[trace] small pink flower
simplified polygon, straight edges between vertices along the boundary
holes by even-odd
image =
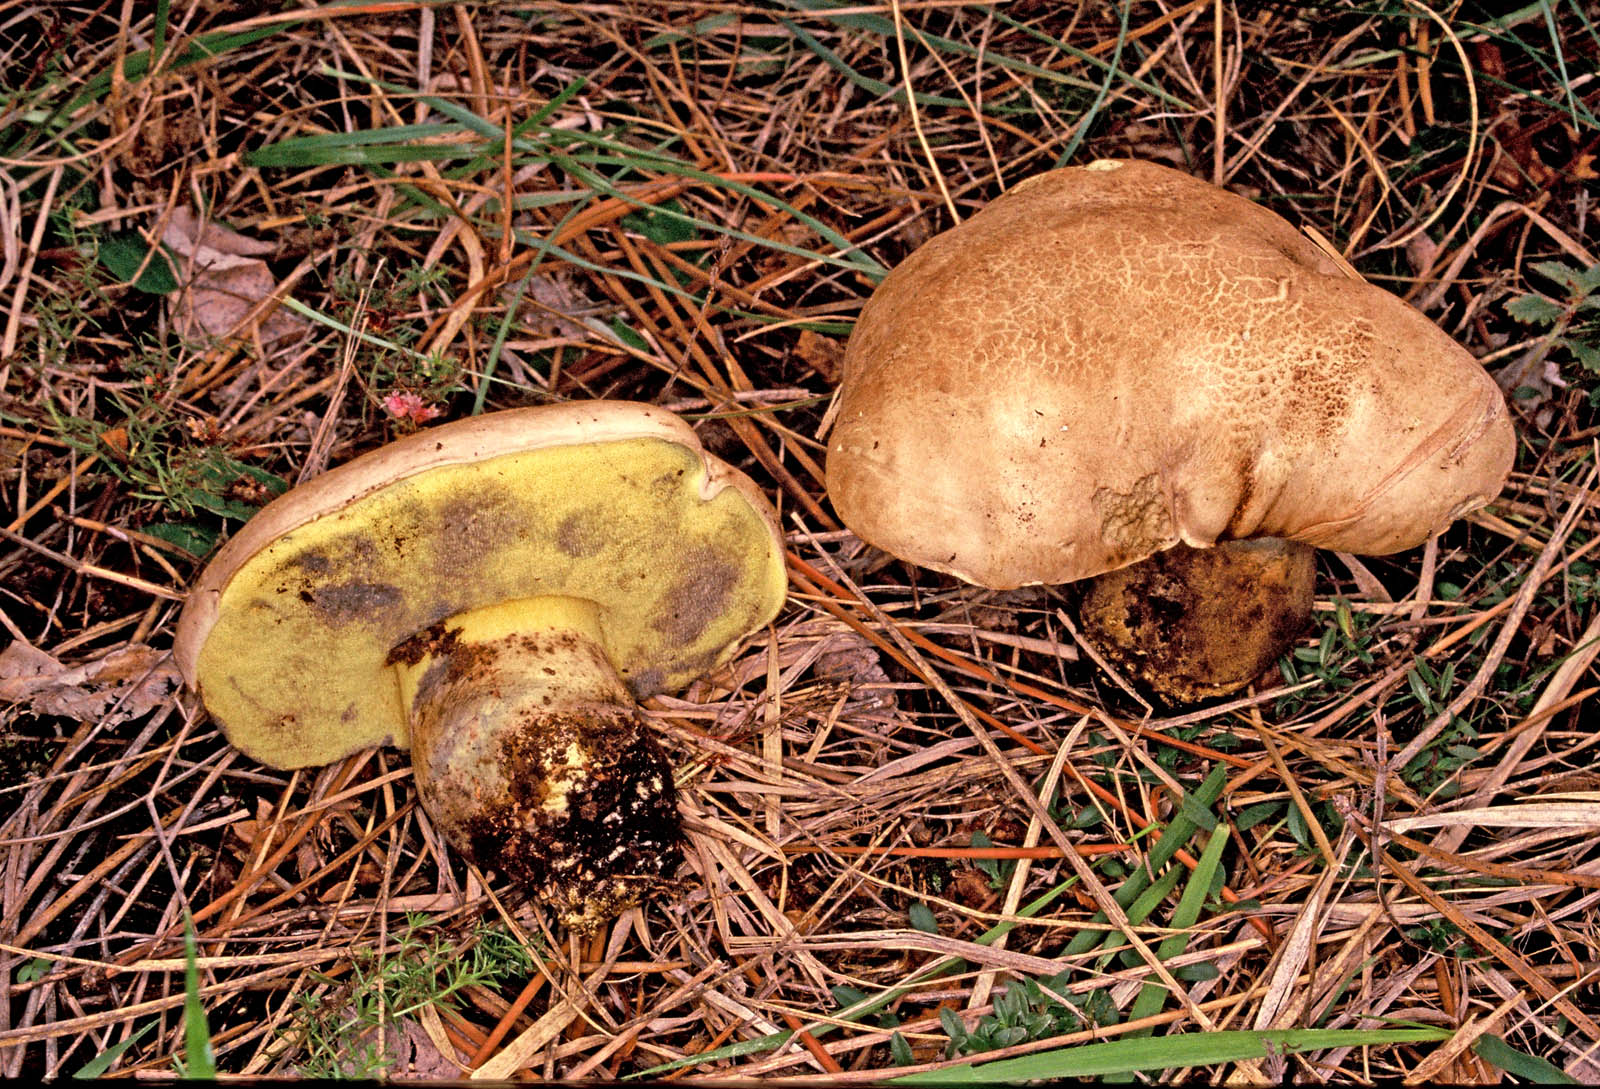
[[[383,405],[391,416],[418,424],[431,420],[441,415],[443,411],[439,406],[425,402],[417,393],[406,391],[390,393],[383,398]]]

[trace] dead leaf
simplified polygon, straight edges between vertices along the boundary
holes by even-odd
[[[880,651],[854,631],[835,633],[829,636],[826,647],[818,656],[812,670],[819,680],[846,683],[856,698],[862,700],[862,710],[890,710],[895,704],[890,688],[891,680],[882,665]]]
[[[229,835],[224,838],[224,843],[234,855],[247,864],[253,864],[260,853],[260,838],[272,824],[273,805],[265,799],[258,799],[255,818],[235,821],[228,826]]]
[[[522,287],[518,320],[523,329],[536,336],[549,338],[582,339],[595,330],[596,318],[600,308],[576,284],[570,276],[563,273],[531,275]],[[501,292],[502,301],[509,306],[517,298],[515,285],[508,284]]]
[[[888,683],[889,679],[881,664],[879,650],[856,632],[835,632],[827,638],[826,646],[817,656],[813,670],[818,679],[873,683]]]
[[[104,443],[114,457],[120,461],[126,461],[130,451],[129,436],[125,427],[115,427],[101,431],[99,435],[100,442]]]
[[[251,239],[219,224],[204,222],[186,208],[178,208],[171,217],[161,241],[179,257],[178,275],[185,288],[168,299],[170,316],[179,335],[190,338],[220,338],[236,332],[253,309],[276,289],[278,283],[262,256],[274,252],[273,244]],[[276,309],[259,324],[259,339],[264,346],[301,333],[308,324],[292,312]]]
[[[795,346],[796,354],[822,378],[831,383],[838,382],[842,370],[843,350],[837,342],[809,330],[802,330]]]
[[[8,474],[20,467],[28,449],[28,444],[18,438],[11,436],[0,435],[0,475]]]
[[[1560,392],[1568,386],[1557,363],[1548,358],[1548,344],[1540,345],[1490,372],[1508,397],[1514,401],[1520,411],[1541,427],[1548,425],[1557,411]]]
[[[1411,270],[1419,275],[1429,272],[1437,261],[1441,246],[1425,232],[1417,232],[1406,242],[1405,251]]]
[[[70,666],[18,639],[0,652],[0,702],[26,703],[36,715],[65,717],[85,721],[120,721],[141,716],[170,697],[183,683],[169,652],[140,644],[130,644],[88,662]]]
[[[1564,1073],[1581,1084],[1594,1084],[1600,1080],[1600,1060],[1586,1054],[1581,1054],[1572,1058],[1564,1068]]]
[[[383,1037],[384,1081],[446,1081],[459,1080],[465,1075],[462,1065],[439,1051],[424,1028],[413,1019],[409,1017],[387,1024]],[[362,1036],[358,1050],[376,1047],[378,1041],[377,1029],[371,1029]],[[363,1072],[355,1061],[344,1063],[344,1071],[348,1077]]]

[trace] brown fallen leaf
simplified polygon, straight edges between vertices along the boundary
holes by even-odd
[[[460,1062],[440,1052],[422,1026],[414,1018],[406,1017],[387,1025],[382,1039],[383,1047],[381,1054],[375,1054],[379,1038],[376,1028],[369,1030],[361,1036],[357,1046],[358,1057],[341,1064],[346,1077],[368,1074],[366,1059],[377,1058],[383,1062],[381,1079],[394,1082],[411,1081],[452,1081],[461,1079],[466,1072]]]
[[[860,688],[865,710],[890,710],[894,705],[894,698],[889,689],[891,679],[883,668],[880,651],[859,634],[849,631],[830,635],[825,649],[819,654],[812,670],[819,680],[845,683],[853,690]]]
[[[796,354],[821,377],[828,382],[837,382],[841,376],[844,351],[838,342],[809,330],[802,330],[795,345]]]
[[[18,639],[0,652],[0,702],[26,703],[35,715],[64,717],[93,722],[109,716],[112,722],[141,716],[171,696],[183,681],[168,651],[132,643],[88,662],[70,666]]]
[[[101,441],[118,461],[126,461],[130,451],[130,442],[127,428],[119,426],[103,430],[98,436]]]
[[[604,323],[598,320],[603,308],[587,295],[571,276],[562,272],[532,275],[521,285],[518,321],[522,329],[536,336],[546,338],[581,339],[595,332],[597,326],[604,332]],[[508,283],[501,291],[502,302],[508,306],[517,301],[519,287]]]
[[[1547,341],[1514,358],[1490,372],[1507,396],[1514,401],[1521,413],[1535,421],[1537,426],[1547,426],[1558,409],[1558,398],[1567,385],[1556,362],[1548,358],[1549,345]]]
[[[274,291],[278,283],[262,257],[273,252],[273,244],[251,239],[219,224],[203,221],[186,207],[173,212],[161,241],[179,258],[177,273],[183,289],[168,298],[169,314],[179,335],[188,338],[219,338],[236,332],[253,309]],[[292,312],[276,309],[260,322],[258,333],[263,346],[300,334],[308,324]]]

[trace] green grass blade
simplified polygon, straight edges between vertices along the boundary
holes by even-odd
[[[587,85],[587,81],[579,76],[546,102],[527,118],[511,127],[509,135],[513,147],[531,131],[538,128],[546,127],[546,123],[556,112],[579,94]],[[456,179],[469,177],[478,171],[496,165],[504,155],[507,136],[503,131],[485,146],[481,155],[451,169],[446,175]]]
[[[896,87],[865,75],[847,63],[813,35],[789,20],[779,19],[780,23],[794,35],[804,46],[845,79],[877,97],[899,102],[905,101],[904,87]],[[958,98],[916,92],[914,96],[918,106],[938,106],[955,109],[966,109],[968,104]]]
[[[154,27],[150,52],[153,59],[158,62],[165,51],[169,25],[170,5],[170,0],[156,0],[156,4],[154,16]]]
[[[1600,46],[1600,31],[1592,14],[1584,9],[1582,0],[1569,0],[1570,5],[1582,23],[1591,40]]]
[[[1564,92],[1569,112],[1574,128],[1580,127],[1577,106],[1562,44],[1562,35],[1557,25],[1555,12],[1551,0],[1542,0],[1541,7],[1560,77],[1560,84]]]
[[[911,990],[915,985],[959,969],[964,963],[959,957],[945,956],[913,974],[907,982],[856,1002],[832,1016],[837,1020],[855,1022],[880,1010]],[[654,1076],[684,1067],[725,1060],[776,1049],[786,1044],[797,1034],[790,1030],[722,1047],[713,1051],[676,1060],[628,1075],[625,1079]],[[1057,899],[1077,882],[1075,877],[1054,887],[1019,909],[1017,914],[1024,918],[1032,917]],[[977,944],[988,945],[1017,926],[1016,922],[1004,921],[986,931],[976,939]],[[837,1027],[830,1023],[815,1023],[806,1027],[813,1037],[821,1037]]]
[[[505,309],[497,326],[495,336],[485,361],[474,398],[471,415],[478,415],[483,412],[490,387],[513,322],[520,308],[534,271],[531,269],[513,285],[510,296],[505,302]]]
[[[291,296],[285,296],[282,305],[287,309],[310,321],[324,325],[346,336],[355,338],[370,346],[391,352],[402,354],[417,360],[427,359],[426,355],[411,348],[356,328],[331,316],[309,307]]]
[[[1201,911],[1220,870],[1220,861],[1230,834],[1225,826],[1214,832],[1195,868],[1170,921],[1171,928],[1180,930],[1192,927],[1198,922]],[[1156,979],[1144,984],[1130,1009],[1127,1020],[1133,1021],[1152,1016],[1160,1012],[1167,998],[1167,987]],[[1164,939],[1156,949],[1157,958],[1164,962],[1183,954],[1189,940],[1187,934],[1175,934]],[[1132,1036],[1149,1036],[1153,1029],[1137,1030]]]
[[[217,1073],[206,1014],[200,995],[199,973],[196,956],[196,942],[192,920],[185,911],[185,1001],[184,1008],[185,1042],[184,1052],[185,1078],[215,1080]]]
[[[1472,1045],[1472,1050],[1481,1058],[1513,1076],[1535,1084],[1579,1084],[1578,1080],[1543,1058],[1525,1053],[1513,1047],[1498,1035],[1486,1034],[1479,1037]]]
[[[840,25],[863,30],[890,40],[896,35],[893,19],[863,10],[857,5],[840,6],[833,0],[782,0],[788,7],[827,19]],[[1085,79],[1041,67],[989,49],[980,53],[984,62],[1021,75],[1083,90],[1093,90],[1097,85]],[[1113,65],[1091,53],[1042,33],[996,8],[989,13],[998,22],[1026,34],[1082,61],[1092,67],[1108,71],[1113,77],[1117,74]],[[979,49],[971,44],[914,28],[913,36],[927,47],[972,58],[980,57]],[[1127,73],[1121,73],[1130,85],[1172,107],[1193,110],[1196,106],[1153,85],[1134,79]]]
[[[1456,27],[1464,38],[1486,38],[1505,50],[1519,54],[1564,92],[1559,100],[1548,96],[1528,81],[1521,85],[1480,70],[1473,75],[1488,85],[1522,97],[1528,102],[1556,112],[1565,110],[1575,125],[1590,131],[1600,127],[1600,120],[1583,97],[1573,95],[1573,82],[1568,78],[1565,57],[1571,50],[1561,42],[1571,43],[1574,37],[1557,27],[1553,32],[1547,20],[1546,30],[1556,44],[1556,64],[1552,65],[1531,34],[1512,33],[1513,28],[1555,14],[1547,0],[1537,1],[1494,19],[1478,21],[1464,19]],[[1573,8],[1591,38],[1600,45],[1600,37],[1590,14],[1584,11],[1581,0],[1574,0]]]
[[[60,146],[67,156],[78,157],[81,152],[63,133],[78,127],[78,123],[69,121],[84,107],[93,104],[105,95],[111,87],[114,67],[109,67],[87,81],[71,99],[61,97],[67,89],[57,82],[47,82],[15,101],[8,102],[9,116],[25,119],[25,124],[8,127],[4,147],[7,155],[16,155],[40,140],[43,146],[33,148],[29,155],[41,154],[45,148]],[[260,27],[238,33],[216,32],[200,36],[164,65],[163,72],[175,72],[255,43],[300,25],[302,20],[289,23]],[[158,39],[153,48],[129,54],[121,61],[124,78],[130,83],[143,79],[149,73],[153,57],[158,57],[167,46],[159,37],[166,28],[165,0],[157,8],[155,29]]]
[[[126,1039],[114,1045],[92,1059],[70,1076],[76,1080],[97,1079],[106,1073],[123,1054],[156,1026],[157,1021],[150,1021]]]
[[[305,168],[333,165],[369,165],[413,161],[441,161],[449,159],[482,158],[482,143],[459,124],[421,123],[350,132],[327,132],[287,138],[245,154],[245,162],[254,167]],[[468,138],[450,142],[436,142],[445,137]]]
[[[838,251],[836,255],[811,250],[734,229],[656,205],[647,206],[653,214],[680,221],[698,231],[735,238],[757,246],[863,274],[876,281],[888,271],[882,265],[823,222],[759,188],[700,169],[664,151],[622,145],[602,134],[556,129],[538,117],[527,138],[513,139],[513,149],[564,168],[596,193],[634,203],[626,192],[590,166],[616,166],[625,170],[656,171],[734,193],[793,217]],[[504,139],[503,129],[461,104],[433,96],[418,96],[420,101],[488,141]],[[411,94],[409,89],[344,71],[328,70],[332,77],[361,82],[396,93]],[[601,154],[589,159],[568,150],[577,143],[598,149]],[[471,146],[472,154],[483,156],[483,146],[449,145],[452,156]],[[252,153],[259,157],[293,142],[284,141]],[[675,286],[650,281],[669,291]],[[539,112],[547,119],[548,109]],[[372,139],[381,144],[381,135]]]
[[[1132,0],[1124,0],[1120,6],[1118,34],[1104,80],[1098,89],[1095,99],[1073,127],[1073,136],[1055,163],[1058,168],[1067,165],[1081,144],[1102,108],[1118,73],[1123,49],[1127,37]]]
[[[1130,87],[1149,95],[1173,107],[1188,110],[1198,110],[1204,108],[1176,96],[1151,83],[1135,78],[1132,73],[1118,71],[1113,63],[1059,39],[1043,33],[997,9],[994,15],[1000,23],[1020,31],[1061,51],[1076,57],[1092,67],[1104,70],[1110,80],[1120,73]],[[1094,89],[1097,85],[1081,80],[1077,85],[1086,89]]]
[[[1175,888],[1186,872],[1181,866],[1169,866],[1157,879],[1141,892],[1124,910],[1130,923],[1136,925],[1143,924]],[[1117,931],[1107,931],[1101,946],[1107,951],[1117,949],[1126,939],[1125,935]]]
[[[1339,1047],[1382,1046],[1443,1041],[1452,1035],[1450,1028],[1418,1027],[1377,1029],[1344,1029],[1238,1030],[1199,1033],[1150,1039],[1125,1039],[1056,1050],[983,1064],[957,1066],[886,1079],[889,1085],[985,1085],[1023,1080],[1075,1078],[1121,1073],[1206,1067]]]
[[[277,34],[289,32],[303,24],[303,19],[233,33],[215,32],[199,36],[165,67],[164,71],[175,72],[258,42]],[[113,72],[109,68],[88,81],[81,92],[66,107],[64,112],[68,114],[97,100],[110,90]],[[149,73],[153,50],[143,50],[126,56],[123,61],[123,77],[131,83],[142,79]]]
[[[1220,764],[1191,795],[1186,795],[1172,819],[1155,843],[1145,863],[1126,879],[1112,897],[1126,911],[1150,885],[1152,873],[1159,873],[1169,864],[1175,855],[1202,827],[1197,815],[1202,812],[1208,813],[1220,797],[1226,783],[1227,767]],[[1089,928],[1079,932],[1068,945],[1066,952],[1069,956],[1087,952],[1104,939],[1102,930]],[[1098,923],[1106,923],[1105,913],[1097,913],[1093,920]]]

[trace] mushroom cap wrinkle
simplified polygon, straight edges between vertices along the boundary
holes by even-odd
[[[993,588],[1072,582],[1126,566],[1180,542],[1203,549],[1223,540],[1270,536],[1369,555],[1411,548],[1499,492],[1514,456],[1514,435],[1499,388],[1472,356],[1414,308],[1384,290],[1352,277],[1282,218],[1247,199],[1174,170],[1137,161],[1104,161],[1030,177],[960,225],[928,241],[890,273],[865,305],[850,341],[826,469],[828,490],[839,516],[862,538],[904,559]]]
[[[679,689],[726,658],[742,638],[774,617],[786,594],[781,540],[767,500],[743,474],[705,453],[689,425],[664,410],[626,402],[596,402],[506,410],[425,430],[331,470],[270,503],[221,549],[192,592],[174,644],[179,667],[236,746],[264,764],[286,768],[324,764],[370,746],[411,744],[408,717],[389,655],[394,648],[441,621],[506,601],[553,595],[592,604],[606,655],[634,697]]]

